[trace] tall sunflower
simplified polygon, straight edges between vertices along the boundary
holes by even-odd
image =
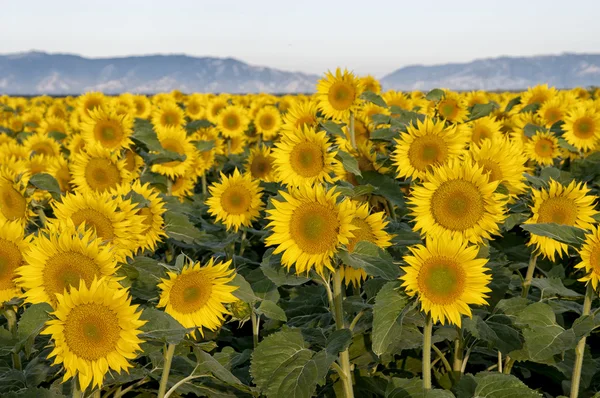
[[[25,290],[25,300],[30,303],[48,303],[55,307],[57,303],[56,294],[62,293],[71,286],[77,287],[81,279],[88,285],[96,278],[106,277],[105,282],[118,287],[117,279],[113,276],[117,269],[117,263],[112,252],[112,247],[104,244],[91,230],[86,231],[83,227],[76,228],[71,222],[52,224],[47,230],[41,232],[33,241],[29,251],[25,253],[26,264],[17,269],[19,276],[17,280],[18,286]]]
[[[541,165],[553,165],[554,159],[560,156],[560,148],[558,140],[552,132],[538,132],[525,144],[524,151],[528,158],[535,161]]]
[[[444,121],[436,121],[427,117],[422,123],[419,119],[416,124],[411,124],[396,142],[396,147],[391,157],[397,169],[397,177],[423,178],[427,171],[432,167],[442,165],[464,153],[467,137],[460,128],[456,126],[446,127]]]
[[[566,141],[580,150],[588,151],[596,148],[600,139],[600,116],[597,109],[584,105],[580,105],[572,109],[564,119],[564,124],[563,128],[565,132],[563,136]]]
[[[221,182],[215,183],[209,187],[210,196],[205,203],[209,206],[208,213],[216,217],[216,222],[222,222],[226,225],[227,229],[236,231],[242,226],[251,226],[251,223],[258,218],[264,205],[261,199],[262,195],[262,189],[259,185],[259,180],[253,180],[249,174],[241,175],[236,168],[234,172],[231,176],[226,176],[221,173]]]
[[[29,248],[31,241],[31,236],[26,237],[23,228],[19,222],[13,221],[0,221],[0,305],[6,301],[8,301],[15,297],[20,296],[21,290],[17,285],[15,281],[18,275],[16,270],[25,263],[24,254]]]
[[[168,272],[168,279],[162,279],[158,286],[161,290],[160,299],[157,307],[164,307],[166,312],[187,328],[199,328],[199,332],[203,335],[202,327],[214,331],[222,325],[225,315],[231,314],[224,305],[238,300],[232,293],[237,287],[229,284],[235,276],[235,271],[230,268],[231,261],[215,263],[212,257],[207,264],[203,266],[198,262],[189,261],[179,274]]]
[[[412,214],[415,218],[415,229],[428,236],[437,237],[444,235],[463,238],[472,243],[479,243],[486,239],[491,239],[491,236],[500,234],[499,227],[506,217],[505,210],[506,197],[495,191],[500,181],[490,182],[483,168],[474,164],[469,160],[464,162],[454,161],[446,165],[435,168],[426,174],[424,183],[413,188],[409,202],[412,207]]]
[[[318,103],[318,107],[326,117],[336,120],[348,121],[350,112],[356,111],[360,103],[360,96],[363,90],[362,82],[351,72],[337,68],[334,75],[330,71],[326,73],[325,77],[318,82],[316,96]]]
[[[254,119],[254,125],[256,129],[257,133],[261,134],[264,140],[272,140],[276,138],[282,125],[281,115],[278,109],[274,106],[265,106],[259,109]]]
[[[74,156],[71,163],[70,168],[72,175],[72,181],[75,187],[75,191],[84,193],[89,192],[95,192],[99,193],[108,192],[117,188],[119,184],[128,183],[134,177],[126,170],[126,159],[119,159],[119,154],[99,145],[87,145],[84,151]]]
[[[309,128],[304,128],[301,130],[296,130],[292,133],[282,136],[281,141],[275,144],[272,154],[274,161],[275,170],[279,181],[288,186],[299,187],[306,184],[311,184],[323,182],[334,182],[330,175],[334,169],[336,152],[330,150],[329,142],[325,131],[317,132],[313,129]]]
[[[533,197],[532,216],[524,224],[553,223],[578,227],[584,229],[591,229],[596,222],[593,216],[599,213],[594,208],[594,202],[597,196],[589,195],[590,190],[585,184],[572,181],[567,187],[553,180],[550,180],[548,189],[532,190]],[[531,234],[529,246],[534,245],[537,252],[554,261],[556,253],[560,257],[568,251],[568,246],[552,238]]]
[[[129,114],[118,115],[114,110],[99,109],[90,112],[90,117],[81,124],[82,136],[87,144],[95,144],[111,150],[117,150],[131,146],[133,143],[130,138],[133,131],[133,120]]]
[[[267,246],[276,245],[275,254],[283,252],[281,263],[289,269],[295,264],[296,274],[307,273],[313,268],[321,275],[324,271],[324,267],[333,270],[332,258],[340,246],[349,244],[353,235],[351,231],[357,228],[352,223],[354,215],[354,208],[350,201],[346,200],[338,203],[339,192],[333,188],[327,191],[324,187],[318,184],[314,186],[303,185],[296,189],[292,189],[288,192],[280,191],[279,194],[283,197],[284,201],[272,199],[273,209],[267,210],[269,225],[273,233],[265,239]]]
[[[117,372],[126,371],[132,367],[128,360],[134,359],[141,350],[140,344],[144,342],[138,337],[143,333],[140,329],[147,321],[140,320],[141,312],[138,305],[133,305],[127,290],[105,284],[103,280],[94,279],[87,287],[82,279],[77,286],[62,294],[57,294],[57,304],[51,320],[47,321],[46,327],[40,334],[50,335],[53,347],[48,357],[54,359],[54,365],[63,365],[65,369],[63,381],[77,377],[82,392],[90,385],[101,388],[105,374],[111,369]]]
[[[407,273],[400,278],[403,282],[402,286],[410,297],[417,295],[423,311],[431,315],[433,322],[449,323],[461,327],[461,315],[471,316],[471,310],[469,305],[487,305],[486,294],[492,290],[488,286],[492,278],[485,266],[488,260],[481,258],[476,258],[478,253],[478,246],[469,245],[461,239],[444,234],[436,238],[428,238],[425,245],[417,245],[409,248],[411,253],[403,258],[408,265],[401,268]]]
[[[73,194],[66,193],[62,198],[62,202],[53,202],[54,213],[57,220],[49,220],[53,223],[71,220],[76,227],[84,223],[86,228],[92,228],[100,239],[113,245],[113,254],[118,261],[123,261],[137,250],[139,241],[144,228],[145,217],[137,214],[136,206],[132,202],[119,196],[115,197],[108,193],[99,194],[91,192],[84,194],[79,193]]]

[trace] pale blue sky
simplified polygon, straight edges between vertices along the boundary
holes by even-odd
[[[320,74],[328,69],[343,66],[362,74],[371,73],[380,77],[404,65],[470,61],[474,59],[504,55],[525,55],[556,54],[564,52],[600,52],[600,0],[464,0],[354,1],[312,0],[278,1],[262,0],[246,1],[108,0],[96,1],[0,0],[0,53],[22,52],[34,49],[52,52],[65,52],[97,57],[166,53],[183,53],[200,56],[234,57],[252,64]]]

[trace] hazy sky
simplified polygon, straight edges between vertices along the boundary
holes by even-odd
[[[469,61],[473,59],[503,55],[533,55],[569,52],[600,52],[600,0],[480,0],[474,1],[448,0],[400,1],[264,0],[246,1],[108,0],[96,1],[0,0],[0,54],[34,50],[74,53],[92,57],[122,56],[156,53],[183,53],[199,56],[233,57],[252,64],[320,74],[328,69],[343,66],[362,74],[371,73],[380,77],[402,66],[413,64],[429,64]]]

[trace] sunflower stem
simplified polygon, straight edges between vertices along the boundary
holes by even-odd
[[[101,398],[101,389],[98,389],[96,390],[92,393],[92,398]]]
[[[83,394],[79,387],[78,383],[76,379],[73,379],[73,385],[72,394],[72,398],[83,398]]]
[[[204,173],[201,178],[202,184],[202,194],[206,196],[207,194],[207,184],[206,173]]]
[[[253,338],[253,345],[255,349],[258,345],[259,341],[259,326],[260,319],[255,312],[253,308],[251,314],[251,319]]]
[[[433,349],[436,353],[438,357],[442,362],[447,371],[448,372],[452,372],[452,370],[453,370],[445,356],[443,352],[433,344],[432,343],[432,347]]]
[[[166,348],[164,354],[164,360],[163,371],[161,376],[160,385],[158,392],[158,398],[164,398],[167,388],[170,370],[175,349],[176,345],[169,343]]]
[[[455,342],[453,361],[453,371],[461,373],[462,365],[464,358],[462,335],[462,329],[457,326],[456,328],[458,335],[457,340],[456,338]]]
[[[575,349],[576,357],[572,375],[570,397],[573,398],[577,398],[579,393],[581,376],[583,362],[586,342],[586,335],[580,339]],[[588,281],[583,307],[582,316],[590,315],[591,305],[593,300],[594,292],[592,284]]]
[[[173,181],[169,178],[167,178],[167,192],[168,196],[172,196],[172,191]]]
[[[532,253],[530,259],[525,278],[524,282],[523,280],[522,295],[521,293],[522,298],[526,298],[528,294],[531,284],[536,266],[537,255],[534,253]]]
[[[247,235],[247,230],[244,228],[242,232],[241,239],[239,255],[240,257],[243,255],[245,248],[245,243]]]
[[[356,149],[356,145],[355,128],[355,123],[354,114],[351,110],[349,118],[349,131],[352,148]]]
[[[333,274],[333,302],[334,306],[332,310],[334,314],[336,325],[336,329],[340,330],[345,328],[343,312],[342,276],[339,267]],[[347,398],[354,398],[351,367],[348,348],[342,352],[340,352],[338,361],[345,377],[341,377],[343,384],[344,396]]]
[[[423,382],[423,388],[427,390],[432,389],[431,372],[431,354],[432,338],[433,322],[430,314],[427,314],[425,324],[423,335],[424,335],[423,344],[422,364]]]
[[[498,353],[498,358],[497,365],[499,374],[500,373],[502,373],[502,365],[503,363],[502,358],[502,354],[499,350]]]
[[[7,321],[8,330],[12,335],[15,339],[17,336],[17,319],[16,312],[12,309],[8,308],[3,311],[5,317]],[[11,356],[14,369],[21,370],[22,366],[20,357],[19,352],[11,352]]]

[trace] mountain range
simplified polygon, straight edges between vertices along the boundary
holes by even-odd
[[[49,94],[54,95],[78,94],[89,91],[100,91],[110,94],[125,92],[144,93],[155,93],[178,89],[184,92],[217,92],[248,93],[257,92],[284,93],[313,92],[319,76],[305,73],[284,71],[266,67],[253,66],[232,58],[198,57],[183,55],[155,55],[112,58],[88,58],[67,54],[55,54],[33,51],[31,52],[0,55],[0,94],[25,95]],[[384,89],[407,90],[427,90],[438,87],[460,90],[521,90],[533,85],[545,83],[560,88],[600,85],[600,54],[578,54],[567,53],[559,55],[524,57],[502,57],[477,60],[466,63],[455,63],[430,66],[416,65],[401,68],[380,79]]]

